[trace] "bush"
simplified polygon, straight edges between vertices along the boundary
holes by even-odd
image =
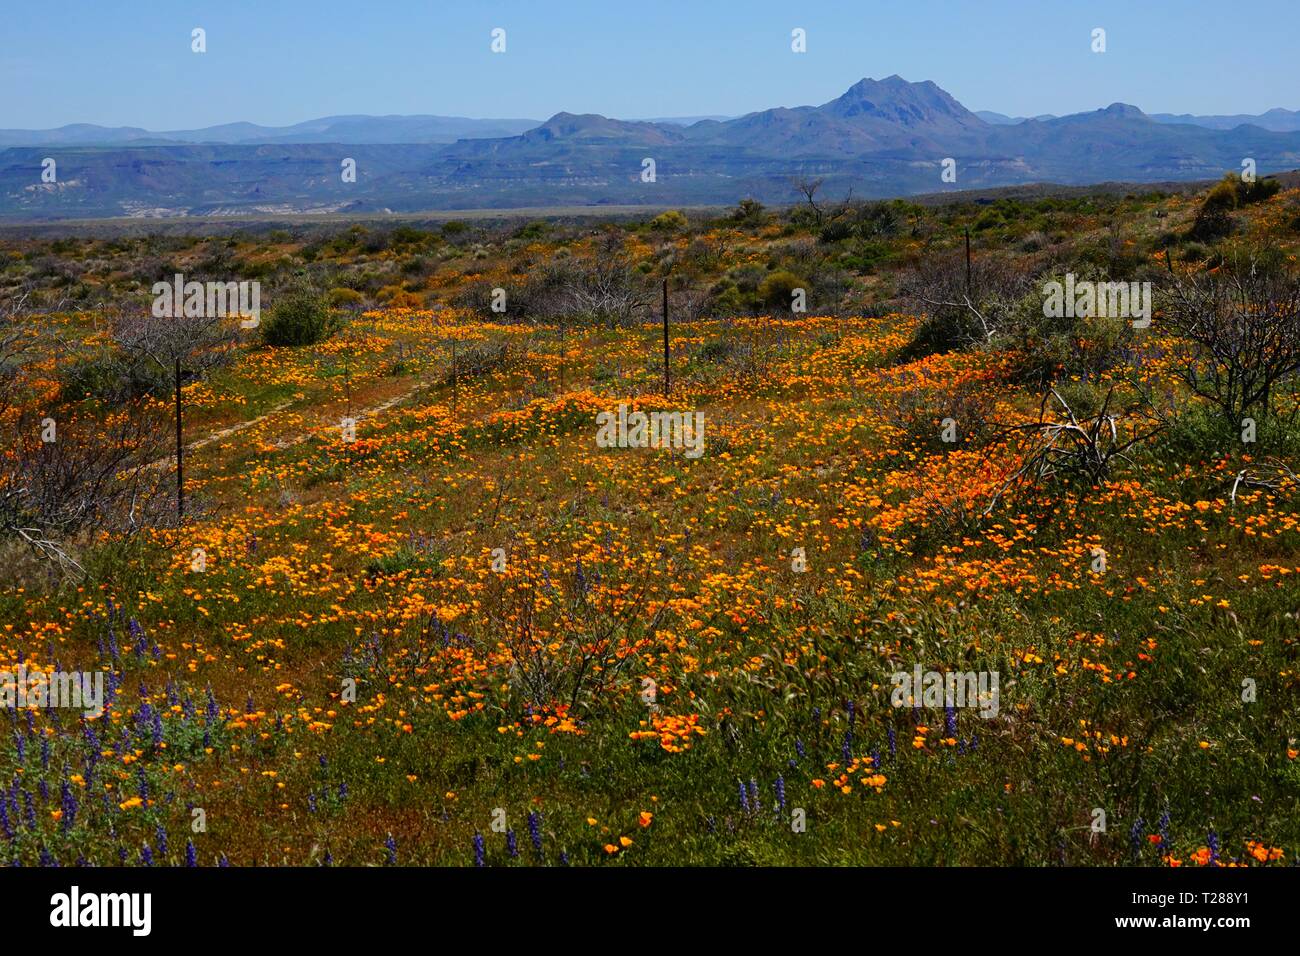
[[[396,309],[409,309],[418,310],[424,308],[424,300],[419,294],[405,290],[399,289],[390,296],[387,303],[389,307]]]
[[[1193,392],[1215,405],[1229,425],[1238,425],[1244,417],[1273,413],[1275,401],[1300,372],[1300,274],[1273,250],[1245,250],[1211,270],[1175,273],[1166,280],[1165,313],[1167,325],[1184,343],[1175,357],[1173,370]]]
[[[754,227],[762,225],[767,221],[768,217],[763,204],[751,198],[747,197],[742,199],[728,217],[730,222],[740,225]]]
[[[1209,191],[1188,234],[1190,238],[1202,241],[1210,241],[1224,237],[1232,233],[1233,225],[1230,212],[1248,205],[1267,200],[1279,192],[1280,184],[1275,178],[1245,182],[1237,174],[1229,173]]]
[[[1015,376],[1019,381],[1043,388],[1063,379],[1095,380],[1108,370],[1127,359],[1133,353],[1135,334],[1131,319],[1115,316],[1069,316],[1049,317],[1045,315],[1043,286],[1050,280],[1045,276],[1039,287],[1025,294],[1013,310],[997,336],[996,343],[1010,349],[1017,357]],[[1085,276],[1092,281],[1106,282],[1093,273]],[[1065,282],[1062,276],[1055,276],[1054,281]]]
[[[118,355],[106,354],[96,357],[82,358],[60,370],[61,396],[65,401],[77,401],[90,398],[114,405],[144,397],[166,398],[174,388],[173,373],[153,361],[134,361]]]
[[[913,272],[903,278],[900,287],[902,297],[924,312],[925,316],[913,339],[900,353],[899,360],[905,362],[935,354],[973,346],[987,346],[1009,325],[1014,312],[1024,307],[1023,301],[1038,290],[1032,273],[1018,261],[981,256],[972,261],[969,296],[967,292],[964,257],[959,251],[925,257]]]
[[[650,229],[661,231],[677,231],[686,227],[688,223],[684,214],[675,210],[671,210],[654,217],[649,224]]]
[[[513,358],[507,342],[482,342],[458,347],[454,367],[447,370],[445,377],[445,383],[451,383],[453,379],[461,380],[486,376],[508,368]]]
[[[802,289],[806,290],[810,287],[807,282],[788,270],[781,269],[773,272],[763,279],[758,288],[758,295],[761,302],[765,305],[775,307],[779,306],[787,308],[791,306],[794,289]]]
[[[308,286],[295,286],[279,296],[276,302],[260,325],[264,343],[275,347],[311,345],[325,340],[336,331],[340,324],[331,311],[324,297]]]
[[[356,290],[344,287],[336,287],[329,290],[327,296],[328,304],[334,308],[360,308],[364,302],[364,296]]]

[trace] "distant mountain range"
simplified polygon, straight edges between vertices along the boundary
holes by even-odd
[[[1291,132],[1300,130],[1300,111],[1275,108],[1261,114],[1203,115],[1158,113],[1148,115],[1150,119],[1163,124],[1199,126],[1212,129],[1227,130],[1245,125],[1249,125],[1277,132]],[[1012,125],[1025,122],[1027,117],[1013,117],[990,111],[974,111],[976,115],[986,122],[996,125]],[[1041,121],[1059,118],[1052,114],[1043,114],[1031,118]]]
[[[877,197],[1044,182],[1079,185],[1104,181],[1145,182],[1212,178],[1252,157],[1260,173],[1300,167],[1300,114],[1278,109],[1256,117],[1154,117],[1124,103],[1081,114],[1017,119],[994,113],[973,113],[931,81],[912,83],[893,75],[883,80],[864,79],[822,106],[780,107],[734,117],[621,120],[593,114],[560,113],[543,122],[426,116],[339,116],[279,128],[238,123],[204,129],[162,132],[78,125],[45,131],[0,130],[0,217],[12,220],[79,217],[408,212],[474,208],[552,207],[611,204],[718,205],[751,196],[770,203],[795,200],[792,178],[822,178],[825,196]],[[356,182],[344,182],[340,169],[347,158],[356,161]],[[42,182],[42,161],[55,159],[55,182]],[[941,179],[945,158],[955,162],[956,182]]]

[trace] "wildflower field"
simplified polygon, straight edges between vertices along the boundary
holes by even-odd
[[[1114,344],[1112,319],[1077,324],[1049,343],[1039,331],[922,349],[939,315],[907,283],[936,256],[961,281],[964,234],[974,234],[974,285],[990,262],[1038,262],[1038,276],[1117,265],[1151,280],[1212,275],[1245,246],[1274,244],[1281,268],[1294,268],[1298,189],[1235,210],[1235,234],[1196,249],[1158,234],[1192,227],[1204,194],[1151,194],[926,208],[898,203],[845,212],[851,231],[828,236],[821,220],[747,207],[707,220],[676,215],[572,229],[544,224],[418,232],[367,251],[361,229],[320,241],[282,233],[162,243],[156,277],[216,270],[202,256],[236,257],[233,274],[303,270],[322,288],[361,261],[378,276],[331,294],[336,326],[312,345],[274,346],[244,330],[182,385],[185,515],[175,516],[174,403],[167,382],[108,400],[83,371],[120,345],[102,302],[147,313],[149,280],[128,275],[142,240],[0,240],[6,289],[35,289],[14,319],[5,418],[8,491],[72,464],[23,471],[14,464],[120,436],[137,453],[97,475],[132,490],[68,532],[6,537],[0,611],[0,671],[105,673],[104,713],[8,706],[0,720],[0,861],[31,865],[1030,865],[1291,865],[1300,846],[1300,522],[1295,505],[1296,377],[1283,377],[1250,413],[1259,437],[1222,425],[1180,371],[1191,361],[1158,296],[1154,321]],[[518,285],[551,263],[596,263],[613,255],[650,291],[632,314],[495,312],[475,297]],[[702,413],[704,447],[600,447],[596,416],[618,409]],[[998,674],[997,712],[892,698],[892,675],[912,670]],[[658,289],[670,285],[668,393]],[[68,282],[40,284],[58,261],[79,266]],[[806,313],[782,304],[804,286],[814,290]],[[57,441],[38,447],[43,419],[57,422]]]

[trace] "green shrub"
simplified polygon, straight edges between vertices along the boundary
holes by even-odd
[[[795,289],[809,289],[809,283],[787,270],[780,269],[773,272],[761,281],[758,290],[758,295],[762,304],[774,307],[781,306],[786,308],[790,307]]]
[[[78,401],[89,398],[112,404],[138,399],[147,395],[157,398],[165,398],[172,393],[174,386],[173,372],[155,362],[146,360],[133,362],[123,357],[111,354],[81,359],[60,369],[61,396],[64,401]]]
[[[677,231],[686,227],[688,222],[684,214],[675,210],[669,210],[655,217],[649,223],[650,229],[661,231]]]
[[[336,287],[329,290],[327,297],[328,304],[334,308],[356,308],[362,306],[365,297],[357,290],[344,287]]]
[[[324,297],[304,284],[292,288],[278,296],[277,300],[261,323],[263,341],[269,345],[278,347],[311,345],[325,340],[336,331],[340,324]]]

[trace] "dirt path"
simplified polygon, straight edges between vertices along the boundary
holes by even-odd
[[[204,447],[258,425],[290,408],[293,402],[285,401],[254,418],[215,430],[185,445],[187,453]],[[419,382],[404,391],[377,404],[360,410],[352,415],[359,424],[369,417],[374,417],[391,409],[419,392],[431,387],[431,383]],[[310,433],[303,432],[273,442],[276,448],[288,448],[311,437]],[[150,463],[147,468],[162,468],[175,462],[175,455],[170,455]]]

